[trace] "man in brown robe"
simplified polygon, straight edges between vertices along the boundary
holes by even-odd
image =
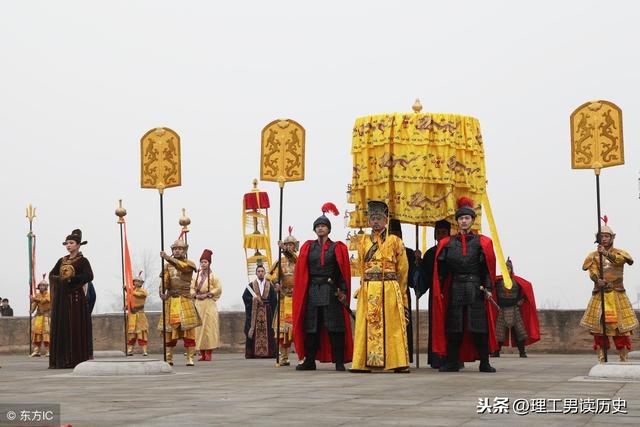
[[[256,279],[247,285],[243,294],[243,298],[246,314],[244,332],[246,337],[245,358],[274,358],[276,350],[275,337],[273,327],[273,319],[274,313],[277,303],[277,298],[275,290],[272,283],[265,278],[266,271],[264,266],[260,265],[256,268]]]

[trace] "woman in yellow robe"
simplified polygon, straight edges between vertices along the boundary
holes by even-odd
[[[409,365],[407,338],[407,328],[408,306],[406,286],[408,271],[408,264],[405,248],[402,242],[397,236],[389,235],[386,227],[389,208],[382,202],[370,201],[368,205],[369,224],[372,229],[372,233],[361,239],[358,250],[361,275],[361,286],[355,294],[357,301],[357,308],[353,359],[351,372],[368,372],[372,370],[393,370],[397,372],[407,372]]]
[[[219,346],[219,316],[217,306],[217,302],[221,295],[222,290],[219,278],[210,269],[212,252],[210,249],[205,249],[200,259],[200,269],[195,277],[192,281],[192,294],[195,295],[195,306],[203,325],[196,328],[196,348],[200,353],[199,361],[212,361],[212,351]]]

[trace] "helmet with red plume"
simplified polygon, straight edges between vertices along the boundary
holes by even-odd
[[[615,238],[616,235],[613,230],[608,224],[608,216],[604,215],[601,219],[604,224],[604,225],[601,226],[600,230],[600,234],[607,234],[611,235],[612,239]],[[596,233],[596,243],[600,242],[599,238],[598,233]]]
[[[475,219],[476,217],[476,213],[474,207],[474,201],[467,197],[462,197],[457,201],[458,208],[455,213],[455,218],[456,220],[460,217],[464,215],[469,215]]]
[[[331,223],[329,219],[326,215],[327,211],[338,217],[339,212],[336,206],[332,202],[328,202],[323,204],[321,209],[323,214],[315,220],[313,224],[313,230],[315,231],[316,227],[321,224],[326,225],[331,231]]]

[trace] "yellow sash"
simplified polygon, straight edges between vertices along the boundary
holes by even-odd
[[[615,292],[604,292],[605,314],[605,323],[617,323],[618,321],[617,313],[615,308],[616,306],[615,296]]]
[[[181,302],[179,297],[175,298],[171,297],[173,298],[170,298],[170,325],[176,325],[181,323],[180,318]]]

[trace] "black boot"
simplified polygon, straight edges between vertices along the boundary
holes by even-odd
[[[330,341],[332,348],[332,355],[335,362],[335,371],[346,371],[344,364],[344,333],[334,332],[330,332],[329,335]]]
[[[479,371],[482,372],[492,373],[496,372],[496,369],[492,367],[489,363],[488,357],[487,359],[483,360],[481,360],[479,367]]]
[[[500,357],[500,354],[502,346],[503,346],[503,342],[499,342],[499,349],[492,353],[490,353],[490,357]]]
[[[459,349],[462,342],[463,334],[461,333],[450,333],[447,337],[447,354],[445,359],[439,368],[439,372],[457,372],[460,370],[458,358],[459,353]]]
[[[517,345],[519,352],[519,357],[522,358],[527,358],[527,354],[526,354],[524,341],[519,341],[518,340]]]
[[[481,372],[487,372],[491,373],[496,372],[496,369],[491,366],[489,362],[489,355],[488,334],[484,333],[472,333],[475,346],[479,356],[480,361],[479,370]]]
[[[307,333],[305,337],[305,343],[304,341],[305,351],[305,359],[303,363],[296,366],[296,370],[301,371],[316,370],[316,365],[315,361],[317,350],[319,343],[318,344],[319,334]]]

